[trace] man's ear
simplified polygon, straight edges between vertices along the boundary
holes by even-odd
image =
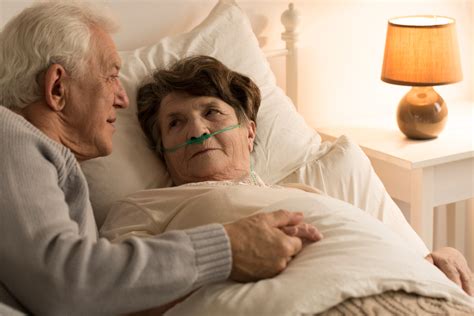
[[[44,86],[45,100],[48,105],[52,110],[57,112],[61,111],[64,107],[66,102],[65,95],[65,80],[67,75],[64,67],[59,64],[52,64],[47,70],[44,77]]]
[[[248,136],[247,135],[249,150],[249,152],[252,152],[256,135],[256,125],[254,121],[250,120],[247,124]]]

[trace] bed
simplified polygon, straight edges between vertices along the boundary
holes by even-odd
[[[113,155],[81,163],[87,179],[97,224],[101,226],[115,202],[132,193],[142,190],[169,187],[171,182],[164,166],[149,147],[137,121],[135,99],[138,85],[155,68],[166,65],[182,57],[200,54],[214,56],[231,68],[250,76],[260,87],[263,98],[257,121],[257,145],[252,155],[254,169],[268,184],[305,183],[321,190],[325,194],[316,200],[297,196],[270,204],[261,211],[297,206],[306,213],[308,221],[325,229],[326,243],[307,247],[301,256],[297,257],[286,271],[274,279],[248,284],[224,282],[203,287],[166,313],[172,315],[293,315],[326,313],[330,315],[387,312],[459,313],[468,315],[474,311],[474,301],[423,259],[428,251],[422,242],[408,226],[401,212],[389,196],[360,148],[344,136],[332,143],[324,142],[297,111],[297,33],[298,19],[292,4],[283,15],[285,48],[263,51],[246,15],[232,0],[221,0],[203,16],[203,20],[190,30],[157,39],[155,43],[142,43],[135,38],[134,46],[120,51],[123,62],[121,80],[131,100],[130,108],[118,112]],[[286,62],[286,80],[277,80],[270,65],[276,59]],[[286,81],[286,94],[276,83]],[[170,9],[174,4],[164,1],[161,6]],[[328,245],[327,252],[320,250],[320,245]],[[344,215],[349,209],[354,210],[349,216]],[[387,246],[394,251],[386,254]],[[315,206],[324,211],[316,212]]]

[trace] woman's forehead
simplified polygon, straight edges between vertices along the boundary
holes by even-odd
[[[233,107],[228,104],[222,100],[218,98],[209,96],[193,96],[185,93],[177,92],[172,92],[163,98],[160,105],[160,115],[168,116],[174,113],[184,113],[199,110],[213,106],[221,108],[227,108],[233,110]]]

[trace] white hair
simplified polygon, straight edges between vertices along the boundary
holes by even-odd
[[[109,33],[116,31],[117,25],[114,19],[105,11],[96,7],[92,8],[90,3],[74,1],[48,1],[37,3],[25,9],[6,24],[0,35],[0,106],[23,108],[44,96],[37,78],[53,64],[61,64],[70,75],[80,77],[86,73],[85,66],[90,55],[91,41],[91,31],[93,27],[98,27]]]

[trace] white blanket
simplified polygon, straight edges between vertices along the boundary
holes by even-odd
[[[248,185],[200,185],[141,191],[120,201],[111,211],[101,232],[110,239],[120,239],[135,236],[151,235],[172,229],[181,229],[211,222],[226,222],[260,211],[284,209],[304,212],[306,221],[315,225],[325,235],[323,240],[306,246],[301,253],[294,258],[284,272],[274,278],[253,283],[242,284],[229,281],[206,286],[198,290],[183,302],[168,310],[167,315],[294,315],[319,313],[351,297],[360,297],[378,294],[391,290],[402,290],[432,297],[438,297],[474,306],[474,299],[468,296],[435,267],[426,261],[415,249],[409,249],[406,242],[379,221],[351,204],[326,196],[293,189],[260,187]]]

